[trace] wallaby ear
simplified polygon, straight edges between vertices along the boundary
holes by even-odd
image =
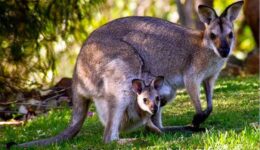
[[[152,85],[154,88],[154,89],[158,90],[163,86],[164,82],[164,77],[162,76],[158,76],[153,80]]]
[[[198,15],[201,21],[204,23],[208,24],[216,18],[218,17],[214,9],[208,6],[204,5],[199,5],[198,8]]]
[[[226,18],[230,21],[232,22],[233,21],[236,19],[242,7],[244,2],[242,1],[238,1],[240,2],[236,2],[228,6],[225,10],[221,15],[221,17],[225,17]]]
[[[133,79],[132,82],[132,89],[135,93],[140,94],[141,94],[141,93],[145,86],[144,81],[139,79]]]

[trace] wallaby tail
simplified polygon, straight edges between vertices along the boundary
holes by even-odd
[[[87,112],[91,102],[90,99],[84,99],[76,94],[74,95],[73,93],[73,113],[69,127],[66,129],[61,133],[55,136],[50,138],[33,141],[25,143],[18,144],[16,145],[12,145],[15,147],[25,147],[38,146],[42,146],[60,142],[61,141],[67,140],[74,137],[80,130],[83,124],[86,117]]]

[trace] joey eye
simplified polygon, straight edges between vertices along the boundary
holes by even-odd
[[[230,39],[233,38],[233,33],[231,31],[228,35],[228,36]]]
[[[149,103],[149,100],[146,98],[144,98],[143,101],[146,105],[147,104]]]
[[[210,38],[213,40],[215,40],[217,36],[215,35],[217,34],[211,33],[210,34]]]

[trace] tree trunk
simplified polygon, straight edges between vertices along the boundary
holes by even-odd
[[[245,61],[244,66],[245,72],[248,74],[255,74],[259,73],[259,0],[245,0],[244,10],[245,18],[247,22],[250,27],[252,32],[257,46],[253,51],[249,53]]]
[[[198,16],[197,14],[197,10],[198,6],[202,4],[205,5],[212,7],[213,7],[213,0],[185,0],[183,1],[179,0],[175,0],[176,3],[179,16],[179,20],[182,25],[190,28],[194,28],[202,30],[204,29],[204,24],[200,21]]]
[[[259,0],[245,0],[244,10],[245,18],[253,33],[254,38],[258,47],[259,47]]]

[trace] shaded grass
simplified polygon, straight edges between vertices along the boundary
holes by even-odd
[[[202,126],[207,128],[207,131],[203,133],[193,133],[195,134],[178,132],[174,134],[168,133],[161,135],[161,136],[146,132],[143,128],[141,128],[134,132],[121,134],[121,137],[128,138],[138,138],[138,141],[124,145],[117,145],[116,143],[106,144],[102,143],[103,128],[96,115],[90,118],[87,118],[80,133],[75,138],[71,140],[45,147],[36,147],[30,149],[53,149],[58,150],[69,149],[169,149],[167,148],[176,149],[258,149],[260,146],[260,137],[259,128],[253,126],[252,123],[259,123],[259,97],[258,93],[259,89],[259,82],[257,76],[253,76],[249,77],[233,77],[219,79],[215,87],[213,107],[213,112]],[[9,141],[14,141],[19,143],[48,137],[55,135],[67,127],[70,118],[71,112],[68,108],[64,110],[52,110],[46,115],[41,116],[31,121],[23,127],[4,127],[0,128],[0,143],[5,143]],[[183,125],[191,123],[192,118],[194,114],[194,110],[192,105],[186,92],[180,91],[177,95],[176,100],[171,104],[166,106],[163,112],[163,119],[164,125]],[[201,95],[203,106],[206,106],[204,93]],[[0,149],[5,148],[1,144]]]

